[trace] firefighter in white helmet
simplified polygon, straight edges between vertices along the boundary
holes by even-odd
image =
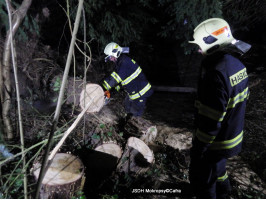
[[[102,86],[106,89],[105,94],[110,97],[109,89],[110,91],[115,85],[117,90],[121,85],[128,94],[125,100],[125,108],[128,116],[142,116],[145,108],[147,99],[153,92],[151,85],[146,78],[140,66],[133,60],[123,53],[129,53],[129,47],[120,47],[117,43],[111,42],[105,47],[104,52],[106,55],[105,61],[111,61],[115,63],[115,69],[108,78],[105,79]]]
[[[196,122],[196,130],[191,151],[190,180],[192,188],[197,198],[227,198],[230,191],[230,184],[226,170],[226,165],[227,159],[238,154],[241,150],[243,136],[245,109],[249,93],[248,84],[248,77],[246,68],[233,54],[237,52],[241,54],[246,53],[251,45],[235,39],[232,35],[229,25],[225,20],[218,18],[211,18],[199,24],[194,31],[194,41],[190,42],[198,45],[201,53],[205,56],[201,66],[204,74],[202,72],[198,88],[198,97],[195,103],[197,109]]]

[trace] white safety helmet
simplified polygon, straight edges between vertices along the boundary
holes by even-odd
[[[232,35],[229,25],[225,20],[218,18],[212,18],[207,20],[206,20],[199,24],[194,30],[194,36],[193,34],[194,41],[189,41],[189,43],[194,43],[198,45],[201,49],[203,54],[210,54],[217,50],[218,49],[231,43],[234,41],[236,41]]]
[[[113,42],[110,43],[105,47],[104,52],[107,56],[105,59],[105,61],[109,61],[107,60],[111,57],[110,56],[116,57],[114,58],[118,58],[119,57],[121,53],[129,53],[129,48],[127,47],[120,47],[117,43]]]

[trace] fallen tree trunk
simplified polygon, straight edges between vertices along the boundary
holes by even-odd
[[[131,135],[139,138],[145,142],[147,144],[148,144],[154,141],[157,135],[157,128],[149,121],[141,117],[131,117],[127,122],[125,126],[125,129],[129,135]]]
[[[153,86],[153,89],[156,91],[169,92],[173,92],[188,93],[195,93],[197,90],[195,88],[187,87],[178,87],[162,86]]]
[[[85,179],[84,174],[84,167],[80,159],[70,154],[62,153],[57,153],[52,163],[48,169],[45,175],[41,184],[40,194],[40,198],[45,199],[68,199],[73,197],[77,191],[82,190],[84,183]],[[40,171],[41,163],[35,163],[33,169],[33,174],[36,180],[38,179]]]

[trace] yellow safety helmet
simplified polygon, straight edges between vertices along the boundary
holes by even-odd
[[[189,43],[194,43],[198,45],[201,49],[203,54],[210,54],[214,52],[220,48],[233,42],[234,41],[236,41],[232,35],[229,25],[226,21],[220,18],[212,18],[207,20],[206,20],[199,24],[194,30],[194,36],[193,34],[194,41],[189,41]]]

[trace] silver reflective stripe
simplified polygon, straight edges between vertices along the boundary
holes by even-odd
[[[133,95],[129,95],[130,99],[133,100],[139,98],[139,97],[144,95],[151,87],[151,86],[149,82],[141,91]]]
[[[138,69],[132,74],[127,78],[124,80],[123,80],[121,84],[123,85],[123,86],[128,84],[129,83],[134,79],[141,73],[142,70],[139,66]]]
[[[122,80],[119,75],[115,72],[114,72],[110,75],[117,81],[115,82],[120,83]]]
[[[243,138],[243,132],[242,130],[240,134],[239,134],[234,138],[230,140],[220,141],[215,141],[211,144],[210,148],[211,150],[215,150],[230,149],[236,146],[240,143],[242,142]]]
[[[244,100],[248,98],[249,91],[248,86],[247,88],[242,91],[242,92],[238,94],[234,97],[229,99],[227,109],[230,108],[234,108],[236,105],[237,104],[244,101]]]

